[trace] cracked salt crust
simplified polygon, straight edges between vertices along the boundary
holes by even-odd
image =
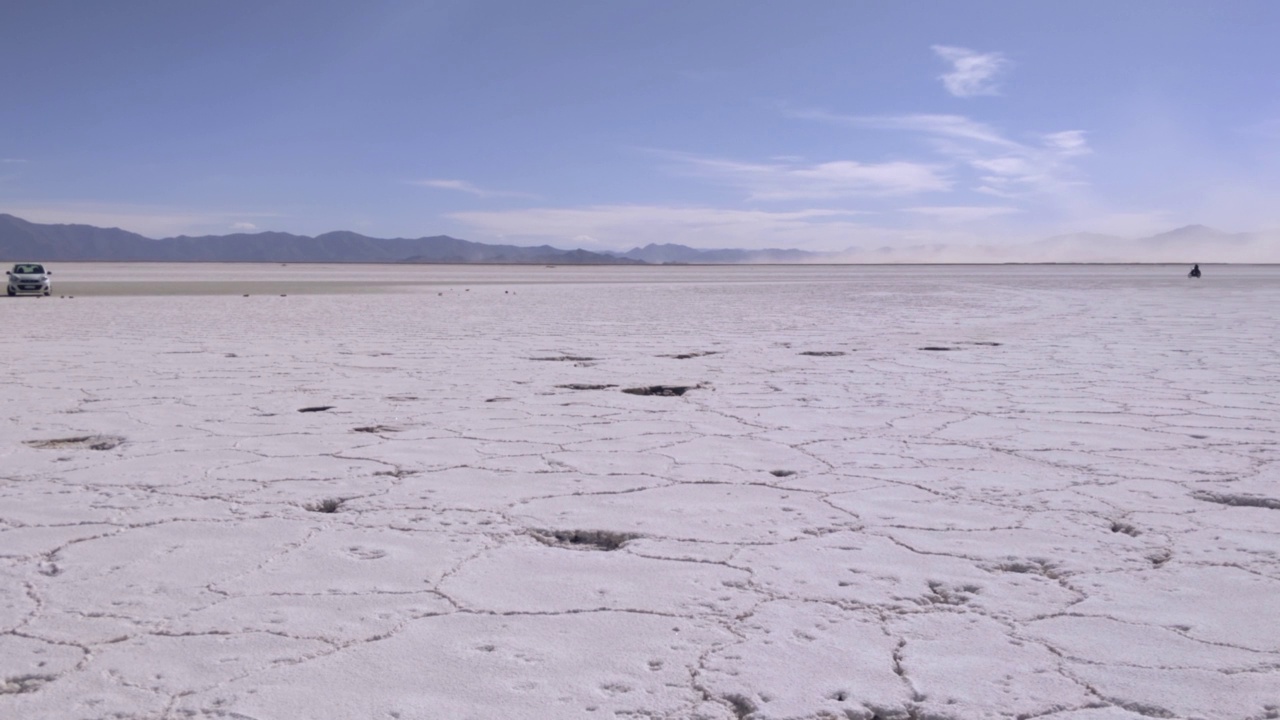
[[[64,284],[85,283],[74,302],[8,302],[6,312],[36,335],[8,349],[0,399],[0,717],[621,718],[732,720],[1051,718],[1058,720],[1280,718],[1280,485],[1280,269],[1228,266],[1194,286],[1170,267],[702,268],[359,268],[389,290],[378,294],[306,293],[343,268],[236,266],[236,277],[292,283],[288,297],[93,294],[108,267],[65,265]],[[218,278],[221,266],[148,266],[158,280]],[[676,385],[694,388],[682,395],[637,397],[621,389]],[[627,539],[581,550],[572,538]],[[333,512],[308,511],[331,498]]]

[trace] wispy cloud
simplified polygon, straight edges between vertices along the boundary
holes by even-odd
[[[1044,146],[1057,152],[1064,157],[1088,154],[1092,152],[1087,143],[1084,130],[1070,130],[1053,133],[1049,133],[1042,136]]]
[[[479,188],[473,184],[469,182],[461,180],[441,179],[429,179],[423,180],[410,181],[410,184],[437,189],[451,190],[463,192],[480,196],[488,196],[488,192]]]
[[[435,189],[461,192],[485,198],[494,197],[534,197],[530,194],[521,192],[490,190],[479,187],[468,181],[456,179],[425,179],[408,181],[413,185]]]
[[[1084,184],[1071,160],[1091,153],[1084,130],[1069,130],[1028,135],[1024,141],[1015,140],[989,125],[961,115],[945,114],[913,114],[893,116],[851,116],[810,109],[788,111],[789,116],[854,127],[911,133],[923,137],[937,154],[950,162],[966,165],[974,172],[972,190],[999,197],[1012,198],[1059,192],[1067,188]]]
[[[682,153],[662,153],[676,163],[678,171],[708,179],[717,183],[745,191],[748,199],[764,201],[811,199],[826,199],[864,196],[897,196],[949,190],[952,182],[938,165],[898,161],[882,163],[864,163],[848,160],[813,163],[806,163],[797,158],[775,157],[773,162],[750,162],[706,157]]]
[[[1039,135],[1037,144],[1020,144],[1001,153],[992,155],[975,154],[969,155],[966,149],[958,150],[957,155],[962,156],[980,173],[978,191],[1000,197],[1013,198],[1030,194],[1055,194],[1071,188],[1085,185],[1071,159],[1092,153],[1087,143],[1084,131],[1073,130]]]
[[[697,247],[736,247],[747,248],[788,247],[843,248],[869,230],[851,219],[860,213],[845,210],[811,209],[783,212],[655,205],[600,205],[576,208],[536,208],[486,212],[453,212],[449,217],[478,231],[502,239],[575,244],[589,243],[620,250],[653,242],[672,242]]]
[[[0,165],[8,166],[5,173],[0,175],[0,182],[7,182],[15,180],[21,177],[21,171],[17,166],[27,163],[27,159],[15,158],[0,158]]]
[[[952,70],[939,76],[948,92],[957,97],[971,97],[981,95],[998,95],[997,81],[1011,63],[1000,52],[980,53],[966,48],[951,46],[935,45],[931,48],[941,59],[950,64]]]
[[[1022,212],[1019,208],[1003,206],[923,206],[904,208],[905,212],[932,218],[949,224],[987,220],[996,217],[1014,214]]]
[[[240,232],[256,232],[259,228],[256,224],[249,222],[235,222],[230,226],[233,231]]]
[[[857,116],[843,115],[818,109],[786,109],[786,115],[793,118],[813,120],[852,127],[908,131],[1013,148],[1019,146],[990,126],[960,115],[948,114],[916,114],[877,116]]]

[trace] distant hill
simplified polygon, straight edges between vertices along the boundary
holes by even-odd
[[[872,249],[852,250],[839,254],[837,262],[864,263],[1148,263],[1280,263],[1280,231],[1266,232],[1229,233],[1198,225],[1190,225],[1148,237],[1128,238],[1105,234],[1084,232],[1056,236],[1036,241],[1000,244],[951,245],[943,244],[880,247]]]
[[[923,244],[818,252],[790,249],[699,249],[677,244],[651,244],[622,252],[595,252],[579,249],[565,250],[546,245],[534,247],[484,244],[446,236],[382,239],[347,231],[330,232],[314,237],[275,232],[153,239],[120,229],[78,225],[32,223],[12,215],[0,214],[0,262],[33,261],[304,262],[353,263],[500,263],[585,265],[614,264],[882,263],[1220,263],[1280,263],[1280,233],[1227,233],[1200,225],[1191,225],[1148,237],[1133,239],[1094,233],[1074,233],[1026,243],[970,245]]]
[[[637,260],[581,250],[563,250],[548,246],[528,247],[477,243],[441,235],[411,239],[380,239],[345,231],[332,232],[313,237],[274,232],[193,237],[181,236],[156,240],[115,228],[107,229],[84,225],[37,224],[6,214],[0,214],[0,257],[6,260],[75,261],[261,262],[394,263],[480,263],[641,264]]]
[[[1080,233],[1058,236],[1029,244],[1019,253],[1027,262],[1172,262],[1176,263],[1215,262],[1280,262],[1280,233],[1228,233],[1201,225],[1189,225],[1145,238],[1130,239],[1097,233]]]
[[[701,250],[678,244],[652,244],[610,254],[654,264],[673,263],[687,264],[806,263],[1184,263],[1280,263],[1280,232],[1228,233],[1201,225],[1189,225],[1149,237],[1131,238],[1087,232],[1062,235],[1036,241],[1004,244],[949,245],[940,243],[853,248],[835,252],[817,252],[789,249],[744,250],[738,249]]]

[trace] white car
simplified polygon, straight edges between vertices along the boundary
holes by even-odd
[[[12,270],[5,272],[8,277],[7,292],[10,297],[20,294],[36,294],[48,296],[51,292],[51,271],[47,271],[40,263],[16,263]]]

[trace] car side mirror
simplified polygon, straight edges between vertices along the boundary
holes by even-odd
[[[8,276],[12,274],[11,273],[10,271],[6,271],[6,273],[4,273]]]
[[[50,275],[51,276],[53,274],[51,270],[46,270],[45,273],[46,275]]]

